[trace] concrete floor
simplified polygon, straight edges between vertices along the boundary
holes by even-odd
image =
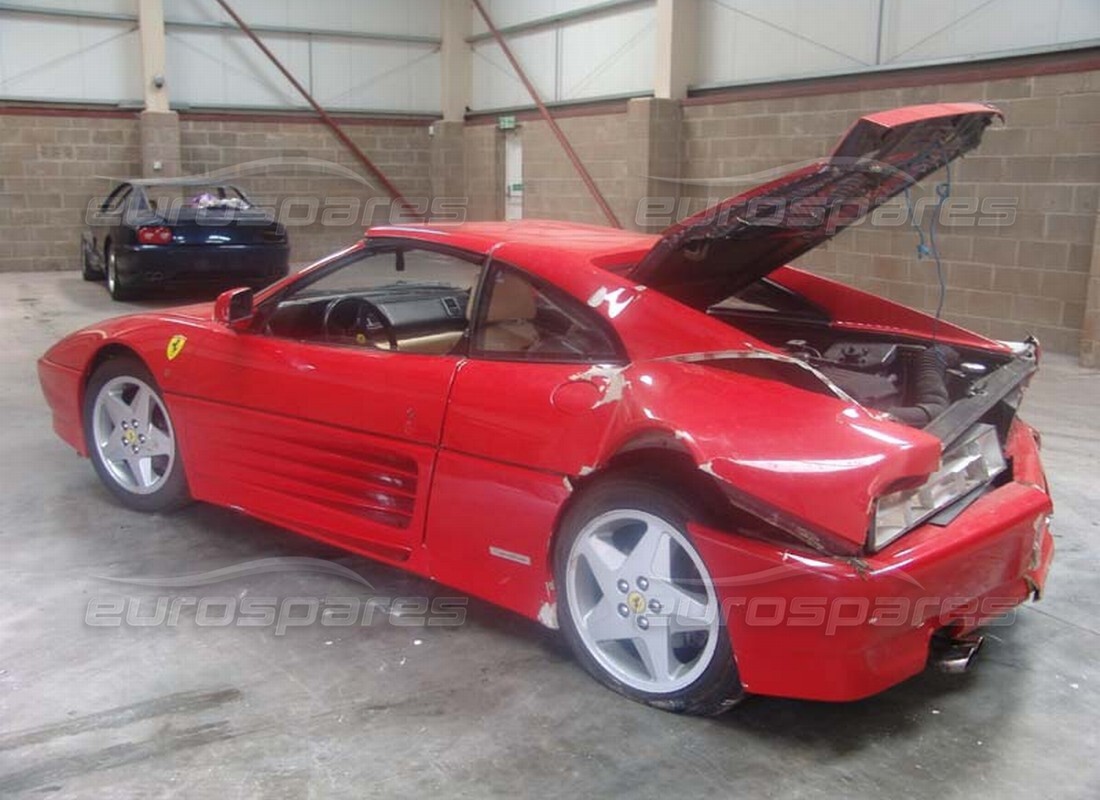
[[[197,505],[167,518],[128,512],[113,502],[90,469],[53,435],[36,380],[33,362],[50,343],[79,326],[125,310],[74,274],[8,274],[0,278],[0,412],[7,421],[0,446],[0,797],[275,797],[554,796],[679,797],[717,796],[1011,798],[1100,796],[1100,621],[1100,514],[1096,505],[1100,457],[1100,373],[1083,371],[1065,357],[1049,356],[1025,403],[1025,416],[1044,431],[1045,458],[1056,500],[1057,555],[1044,601],[1020,611],[1014,625],[994,631],[973,673],[955,678],[926,674],[864,702],[838,705],[754,698],[714,721],[676,717],[623,700],[587,678],[549,631],[473,601],[465,625],[457,628],[406,628],[381,622],[370,627],[335,629],[314,625],[276,636],[270,627],[198,628],[185,610],[177,627],[88,627],[83,619],[89,598],[111,595],[153,596],[157,590],[108,583],[96,576],[179,575],[280,555],[334,559],[366,577],[383,596],[454,596],[448,591],[223,510]],[[240,578],[206,589],[168,591],[243,596],[354,596],[363,588],[327,574],[285,573]]]

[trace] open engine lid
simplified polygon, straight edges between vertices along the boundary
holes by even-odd
[[[709,208],[666,229],[658,242],[630,271],[631,279],[686,301],[717,302],[826,241],[896,195],[978,146],[984,131],[994,118],[1004,118],[996,107],[975,103],[945,103],[903,107],[862,117],[842,137],[830,155]]]

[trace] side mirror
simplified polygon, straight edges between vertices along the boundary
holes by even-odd
[[[234,330],[242,330],[247,328],[253,317],[253,289],[243,287],[228,290],[218,295],[214,308],[214,320]]]

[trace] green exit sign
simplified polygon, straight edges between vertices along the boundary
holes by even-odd
[[[503,131],[516,129],[516,119],[514,115],[498,116],[498,128]]]

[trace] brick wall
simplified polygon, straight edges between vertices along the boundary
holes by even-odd
[[[988,129],[981,147],[953,170],[953,195],[958,198],[1007,198],[1018,202],[1014,221],[1010,225],[978,226],[959,216],[960,225],[941,228],[940,245],[948,286],[944,317],[996,338],[1018,338],[1034,332],[1049,350],[1078,352],[1085,309],[1100,186],[1100,71],[990,81],[697,105],[684,107],[682,129],[682,174],[688,181],[732,178],[822,155],[857,116],[877,110],[925,102],[974,100],[994,103],[1005,112],[1006,124]],[[916,234],[906,230],[865,224],[849,230],[802,259],[803,266],[925,310],[934,310],[939,294],[933,264],[915,257]],[[684,191],[700,208],[717,190],[687,183]],[[730,183],[728,195],[760,180]],[[942,172],[922,185],[942,179]]]
[[[1087,297],[1081,336],[1080,359],[1082,365],[1100,369],[1100,214],[1097,214],[1093,242],[1092,259]]]
[[[468,220],[498,220],[503,218],[504,212],[504,159],[502,135],[493,124],[466,125],[464,132],[464,162]]]
[[[88,201],[106,191],[110,183],[95,176],[128,176],[140,169],[141,160],[137,114],[118,117],[98,118],[39,115],[0,115],[0,271],[78,269],[79,244]]]
[[[1014,338],[1035,332],[1048,348],[1100,362],[1100,261],[1096,258],[1100,183],[1100,72],[1072,72],[1006,79],[761,99],[700,98],[680,106],[670,101],[636,100],[559,117],[561,125],[624,226],[641,227],[639,200],[663,195],[678,200],[680,215],[767,179],[768,171],[822,155],[853,120],[864,113],[906,104],[977,99],[1000,105],[1008,121],[987,131],[982,147],[952,170],[955,201],[1009,200],[1017,210],[1010,225],[973,225],[974,217],[961,216],[938,237],[947,281],[945,317],[992,336]],[[17,115],[0,113],[0,271],[76,268],[79,237],[88,200],[108,188],[96,175],[131,176],[142,168],[137,114],[86,116]],[[258,202],[279,208],[290,224],[293,261],[308,262],[358,239],[364,226],[390,218],[385,194],[348,176],[364,170],[321,123],[202,119],[184,116],[180,123],[181,169],[184,174],[250,166],[237,180]],[[378,120],[348,123],[348,133],[408,197],[420,200],[464,186],[469,219],[497,219],[503,215],[503,136],[493,124],[441,125],[434,140],[426,123],[402,124]],[[933,265],[915,257],[916,235],[903,228],[863,223],[803,258],[803,266],[930,311],[939,297]],[[519,116],[524,158],[525,216],[605,223],[604,218],[545,123],[530,113]],[[327,163],[351,172],[284,165],[287,158]]]
[[[521,121],[520,133],[523,153],[524,216],[606,224],[606,220],[546,123],[540,120]],[[628,167],[631,149],[636,140],[632,137],[627,113],[562,118],[559,124],[617,216],[627,226],[633,220],[638,198]]]
[[[292,263],[307,263],[357,241],[367,226],[390,221],[390,205],[385,191],[355,179],[353,175],[365,175],[365,169],[322,123],[221,121],[185,119],[180,123],[181,161],[184,175],[226,170],[242,173],[234,179],[259,204],[276,209],[288,227]],[[425,202],[432,192],[430,141],[427,125],[393,125],[346,123],[343,129],[410,201]],[[289,163],[309,159],[311,164]]]
[[[0,114],[0,271],[76,269],[86,209],[93,198],[102,198],[113,184],[96,176],[123,178],[140,175],[142,159],[138,114],[83,116]],[[316,123],[186,120],[180,121],[181,172],[191,174],[247,166],[235,180],[256,202],[279,209],[288,216],[292,261],[299,263],[311,261],[357,240],[368,223],[388,221],[390,210],[386,194],[349,176],[366,172],[325,126]],[[432,193],[428,124],[352,124],[344,129],[408,198],[425,203]],[[272,163],[285,159],[313,159],[321,167],[289,166]]]
[[[646,227],[637,215],[640,198],[662,196],[676,200],[679,217],[765,181],[807,159],[825,155],[844,130],[860,115],[897,106],[931,102],[975,100],[994,103],[1005,112],[1006,123],[989,128],[979,149],[952,168],[952,201],[936,236],[947,283],[944,317],[998,338],[1019,338],[1034,332],[1049,350],[1073,353],[1081,350],[1100,191],[1100,71],[866,91],[850,91],[785,98],[688,103],[680,112],[679,132],[661,131],[669,125],[668,109],[644,109],[645,101],[631,101],[629,111],[561,119],[561,125],[622,222],[629,227]],[[799,265],[919,308],[934,311],[940,295],[933,262],[916,258],[917,237],[911,229],[887,223],[901,219],[904,206],[900,198],[876,216],[805,256]],[[604,219],[544,122],[529,119],[522,122],[526,216],[559,218],[601,224]],[[468,187],[489,162],[486,143],[499,134],[489,125],[467,127]],[[916,204],[932,202],[932,184],[945,178],[942,171],[913,191]],[[639,135],[631,121],[655,112],[646,137]],[[471,131],[483,145],[477,166],[471,160]],[[672,142],[679,149],[679,164],[659,156]],[[996,218],[998,209],[1014,209],[1010,225]],[[680,182],[644,180],[646,165],[649,177],[679,177]],[[969,214],[966,206],[987,203],[985,213]],[[1100,311],[1090,311],[1091,328],[1100,328]],[[491,187],[479,187],[478,198],[491,196]],[[923,217],[926,229],[933,212],[929,206]]]

